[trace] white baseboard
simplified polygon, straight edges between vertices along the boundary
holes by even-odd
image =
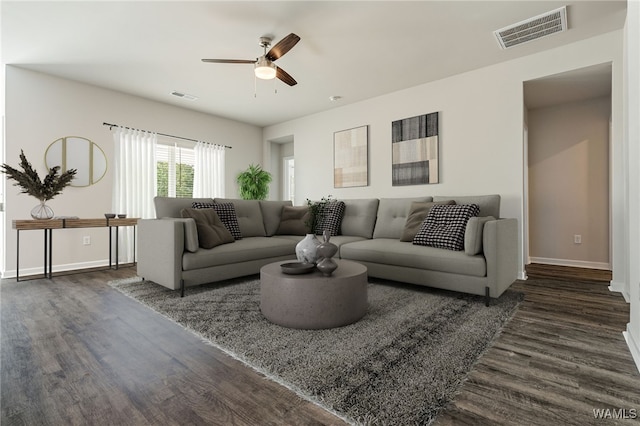
[[[103,267],[107,267],[109,263],[108,259],[103,260],[60,265],[52,265],[52,273],[94,268]],[[44,266],[38,266],[40,267],[24,268],[20,268],[20,277],[26,277],[32,275],[43,275],[44,271]],[[2,278],[16,278],[16,269],[11,270],[7,270],[2,274]],[[121,264],[126,262],[120,262]]]
[[[627,303],[630,303],[630,296],[626,290],[625,288],[625,284],[623,283],[618,282],[614,281],[611,281],[609,287],[608,287],[611,292],[620,292]]]
[[[582,261],[578,260],[556,259],[549,258],[531,257],[529,262],[534,263],[552,265],[574,267],[593,269],[606,270],[611,270],[611,267],[609,263],[597,262]]]
[[[623,332],[623,335],[626,341],[634,361],[639,372],[640,372],[640,342],[638,342],[634,339],[633,335],[629,329],[631,324],[627,324],[627,331]]]

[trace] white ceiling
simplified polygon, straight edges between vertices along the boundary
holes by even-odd
[[[261,126],[265,126],[392,92],[467,71],[548,49],[623,28],[627,1],[335,1],[317,2],[307,1],[151,2],[81,1],[65,2],[1,1],[3,62],[204,112]],[[257,81],[255,88],[252,65],[202,64],[201,58],[253,59],[263,53],[257,41],[260,36],[272,36],[276,42],[291,32],[298,34],[302,41],[276,62],[299,82],[292,88],[278,81]],[[498,47],[492,31],[567,4],[569,31],[505,50]],[[197,101],[188,101],[169,95],[173,90],[197,96]],[[331,102],[329,96],[342,96],[341,101]]]

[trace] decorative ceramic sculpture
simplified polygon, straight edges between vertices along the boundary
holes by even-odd
[[[330,233],[327,229],[323,233],[323,240],[324,242],[319,245],[317,249],[318,262],[317,267],[325,276],[329,276],[336,270],[338,266],[335,261],[331,258],[336,254],[338,249],[336,245],[330,242]]]
[[[315,264],[317,260],[317,249],[321,242],[317,239],[315,234],[306,234],[305,238],[298,243],[295,250],[298,261],[302,262]]]

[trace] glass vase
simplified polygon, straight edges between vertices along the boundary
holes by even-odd
[[[52,209],[46,205],[46,200],[40,200],[40,204],[39,204],[32,209],[30,213],[32,218],[36,220],[48,220],[54,218],[54,213]]]

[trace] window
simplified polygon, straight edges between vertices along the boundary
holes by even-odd
[[[295,204],[295,191],[294,184],[295,180],[294,175],[294,157],[283,157],[283,199],[292,201],[293,204]]]
[[[156,148],[157,166],[157,195],[162,196],[187,198],[193,196],[194,170],[195,160],[194,149],[175,144],[166,144],[159,141]]]

